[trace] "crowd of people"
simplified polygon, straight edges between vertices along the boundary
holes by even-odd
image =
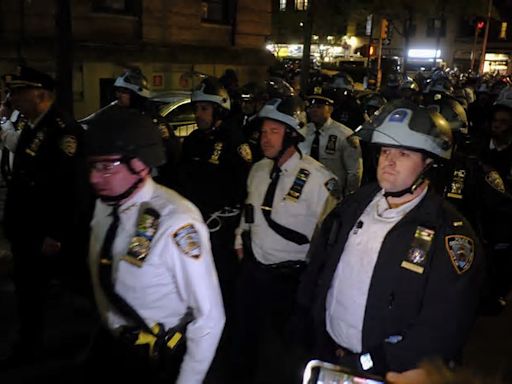
[[[509,292],[512,251],[512,90],[507,77],[486,78],[437,69],[427,76],[420,72],[414,79],[397,74],[389,75],[381,92],[357,91],[349,75],[312,76],[307,90],[295,89],[279,76],[239,86],[234,70],[219,78],[205,77],[190,95],[198,128],[180,140],[151,99],[147,81],[140,69],[128,69],[113,83],[117,100],[80,124],[57,108],[54,78],[24,65],[16,73],[3,75],[1,171],[8,188],[3,224],[13,255],[19,329],[8,364],[36,361],[44,352],[46,289],[49,280],[57,275],[87,295],[89,284],[100,324],[76,373],[76,382],[107,378],[127,382],[201,383],[214,370],[221,383],[298,383],[307,361],[318,358],[362,375],[375,375],[397,383],[408,382],[423,362],[437,358],[450,369],[461,363],[463,347],[478,314],[500,314]]]

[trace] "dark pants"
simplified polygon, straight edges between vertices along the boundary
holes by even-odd
[[[209,227],[217,230],[210,232],[210,238],[213,256],[218,276],[226,314],[227,325],[232,318],[235,296],[236,283],[239,270],[239,261],[234,248],[235,230],[240,221],[240,214],[228,217],[220,217],[210,222]]]
[[[233,382],[241,382],[248,383],[257,376],[262,377],[273,382],[287,383],[296,380],[290,370],[292,350],[288,338],[288,324],[293,312],[296,292],[302,268],[273,268],[266,267],[246,255],[243,260],[237,288],[236,315],[235,319],[232,355],[232,362]]]
[[[119,338],[113,336],[111,332],[103,327],[100,327],[94,336],[92,344],[87,357],[83,366],[82,375],[83,383],[90,383],[96,381],[115,383],[136,384],[144,383],[153,384],[174,383],[178,375],[180,366],[185,352],[185,346],[174,353],[163,356],[159,361],[153,361],[149,359],[146,352],[148,346],[135,346],[131,345]]]
[[[14,264],[14,279],[18,313],[20,344],[24,354],[30,354],[43,348],[45,321],[45,311],[46,297],[51,276],[52,266],[52,260],[44,256],[41,252],[41,242],[32,240],[28,237],[24,241],[20,240],[13,241],[11,244]]]

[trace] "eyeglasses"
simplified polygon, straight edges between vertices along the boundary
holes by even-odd
[[[113,160],[111,161],[97,161],[91,162],[87,165],[89,165],[89,171],[92,172],[94,171],[100,173],[102,176],[107,177],[111,176],[114,172],[116,167],[118,167],[122,162],[119,160]]]

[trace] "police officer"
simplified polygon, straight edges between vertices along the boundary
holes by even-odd
[[[377,171],[377,184],[366,185],[345,200],[326,218],[310,251],[311,264],[305,274],[298,296],[301,307],[312,315],[316,347],[315,356],[360,370],[382,375],[389,370],[404,371],[414,369],[421,360],[435,356],[448,360],[457,359],[475,318],[482,273],[482,260],[479,242],[467,221],[429,187],[429,174],[437,164],[449,159],[451,154],[451,133],[447,122],[441,115],[427,110],[412,103],[399,101],[388,105],[366,128],[372,130],[371,142],[381,147]]]
[[[340,73],[335,76],[329,86],[332,90],[331,97],[334,103],[333,106],[332,119],[341,123],[353,130],[354,130],[365,121],[363,109],[353,94],[354,88],[353,80],[348,74]]]
[[[5,98],[2,102],[0,109],[0,140],[2,147],[2,152],[0,162],[0,172],[5,183],[9,183],[12,173],[12,167],[13,157],[19,136],[22,130],[25,126],[27,122],[26,118],[18,111],[13,109],[9,94],[8,92]]]
[[[96,300],[104,329],[97,337],[91,352],[88,372],[105,378],[129,382],[157,382],[158,376],[163,374],[169,383],[179,374],[176,383],[202,383],[214,355],[224,325],[224,314],[219,286],[208,239],[208,230],[197,208],[175,192],[154,182],[151,176],[151,168],[159,165],[165,161],[161,138],[150,118],[134,111],[115,106],[91,121],[86,137],[90,181],[98,197],[91,226],[90,255],[89,262]]]
[[[490,137],[483,155],[490,165],[496,168],[507,186],[507,190],[512,190],[512,87],[507,87],[502,91],[491,109],[492,117],[490,127]]]
[[[355,192],[360,186],[362,174],[362,157],[358,137],[354,136],[352,130],[344,125],[333,120],[331,116],[333,109],[333,101],[325,88],[316,88],[317,93],[308,97],[308,113],[310,121],[305,128],[301,129],[301,133],[305,139],[299,146],[302,152],[312,157],[323,164],[337,176],[342,196]]]
[[[86,208],[86,180],[86,170],[82,144],[82,128],[76,121],[59,110],[55,105],[54,80],[48,75],[32,68],[23,66],[18,68],[18,73],[5,76],[6,85],[11,91],[12,106],[21,112],[28,120],[27,126],[22,130],[17,141],[11,180],[7,193],[4,218],[5,232],[10,243],[14,261],[14,274],[20,326],[20,339],[13,351],[13,359],[17,356],[27,359],[39,358],[44,346],[44,313],[46,286],[57,270],[68,276],[75,274],[70,267],[75,264],[82,265],[83,260],[78,260],[78,252],[86,247],[79,240],[82,232],[87,233],[85,223],[87,212],[81,211]]]
[[[252,163],[252,154],[249,146],[245,140],[239,126],[229,119],[230,99],[226,91],[217,79],[209,77],[204,79],[191,96],[198,128],[184,139],[181,163],[179,169],[179,180],[178,191],[191,201],[199,208],[211,231],[212,250],[218,272],[229,324],[232,299],[238,266],[237,258],[233,249],[234,231],[238,224],[240,215],[240,207],[246,195],[246,179]]]
[[[128,108],[134,108],[151,117],[153,124],[158,127],[165,149],[166,161],[157,168],[158,172],[156,180],[160,183],[170,187],[174,187],[176,182],[176,169],[180,154],[180,143],[173,129],[159,112],[159,105],[153,102],[149,99],[150,95],[147,80],[139,68],[127,69],[123,74],[116,78],[114,85],[115,92],[118,105]]]
[[[250,146],[253,158],[253,162],[257,162],[263,158],[263,154],[259,143],[260,129],[261,122],[258,118],[258,113],[268,100],[270,95],[267,91],[267,86],[265,83],[253,82],[249,82],[240,88],[241,108],[243,117],[242,126],[242,130],[247,141]]]
[[[313,232],[323,213],[332,208],[337,201],[336,191],[338,190],[336,177],[326,168],[309,156],[301,154],[297,144],[304,139],[299,131],[302,124],[300,119],[302,101],[294,97],[283,99],[271,99],[258,114],[263,120],[261,135],[261,147],[266,158],[253,165],[248,180],[248,194],[243,218],[237,232],[235,247],[242,262],[241,273],[237,290],[237,310],[234,357],[239,382],[246,382],[256,374],[255,369],[259,364],[258,355],[264,347],[270,359],[282,360],[278,353],[268,350],[269,335],[274,335],[277,345],[281,345],[284,330],[291,312],[297,285],[306,262],[305,258]],[[268,375],[269,371],[261,367],[259,373]],[[272,375],[277,383],[280,372]],[[268,320],[271,325],[270,329],[266,325]]]
[[[409,100],[419,105],[421,101],[421,94],[419,86],[413,79],[408,78],[401,82],[399,89],[399,94],[401,99]]]

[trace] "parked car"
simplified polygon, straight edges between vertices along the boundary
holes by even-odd
[[[190,92],[173,92],[169,93],[163,93],[154,95],[150,99],[152,103],[156,103],[159,107],[160,114],[162,115],[175,132],[176,136],[182,139],[190,134],[193,130],[197,129],[192,105],[190,97]],[[117,103],[117,101],[115,101],[90,115],[78,121],[86,128],[88,123],[95,115]]]

